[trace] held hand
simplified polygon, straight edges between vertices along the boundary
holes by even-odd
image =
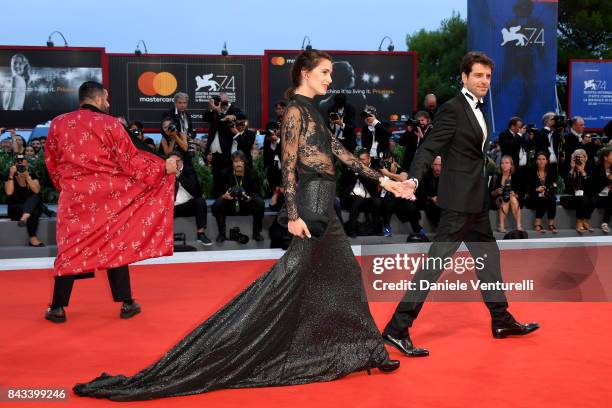
[[[424,135],[420,126],[416,126],[416,133],[418,138],[421,139],[425,136]]]
[[[436,196],[432,197],[431,196],[431,201],[435,204],[437,205],[438,201],[438,197]]]
[[[401,198],[407,199],[411,201],[415,201],[416,199],[415,193],[416,189],[416,185],[415,182],[409,179],[397,184],[401,184],[401,194],[398,196]]]
[[[220,197],[226,200],[234,200],[234,198],[229,192],[229,191],[226,192]]]
[[[542,193],[545,191],[545,187],[543,186],[541,186],[537,188],[536,191]]]
[[[17,171],[16,166],[14,165],[10,167],[10,177],[13,177]]]
[[[291,234],[297,237],[302,238],[306,237],[311,239],[311,235],[304,221],[300,217],[296,220],[290,220],[288,223],[288,229]]]
[[[226,115],[223,120],[228,121],[235,121],[237,116],[229,114],[231,115]]]

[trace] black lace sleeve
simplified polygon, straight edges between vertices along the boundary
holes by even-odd
[[[302,125],[302,120],[300,110],[295,106],[290,106],[284,116],[281,128],[282,167],[282,177],[289,220],[295,220],[299,218],[296,203],[296,167],[298,156],[298,151],[299,141]]]
[[[347,166],[354,171],[358,172],[359,174],[372,180],[378,182],[381,177],[383,177],[381,173],[369,167],[364,166],[352,153],[350,153],[332,133],[328,131],[329,136],[331,139],[331,145],[333,154]]]

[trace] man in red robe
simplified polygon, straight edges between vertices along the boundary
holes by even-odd
[[[173,215],[174,181],[178,166],[175,158],[164,160],[148,150],[138,150],[119,121],[106,113],[109,107],[107,90],[97,82],[90,81],[82,84],[79,90],[80,109],[56,117],[51,123],[45,151],[45,160],[49,175],[60,194],[58,204],[56,232],[58,251],[54,266],[55,282],[52,302],[45,315],[46,319],[59,324],[67,319],[64,309],[68,304],[74,280],[92,276],[96,270],[106,269],[114,301],[123,302],[119,317],[128,318],[140,312],[140,307],[132,298],[128,264],[148,258],[171,255],[173,250]]]

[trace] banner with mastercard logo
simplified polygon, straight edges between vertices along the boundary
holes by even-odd
[[[358,113],[366,104],[375,106],[378,112],[378,117],[383,121],[396,120],[399,116],[412,114],[417,107],[416,98],[416,68],[417,58],[415,52],[370,52],[348,51],[328,51],[333,60],[332,83],[325,96],[314,98],[319,109],[325,116],[333,103],[334,95],[344,94],[348,102],[354,106]],[[300,51],[283,51],[265,50],[264,61],[267,85],[264,89],[268,120],[274,118],[274,105],[283,99],[284,92],[290,85],[290,69]],[[353,125],[359,127],[363,125],[357,118]]]
[[[261,56],[225,56],[166,55],[162,56],[148,55],[108,54],[111,107],[111,114],[124,116],[129,120],[140,120],[148,129],[159,129],[163,114],[173,109],[173,97],[178,91],[189,95],[188,108],[194,127],[201,129],[209,126],[203,119],[204,112],[208,107],[208,100],[225,92],[232,102],[243,110],[249,119],[249,127],[257,128],[261,127]]]

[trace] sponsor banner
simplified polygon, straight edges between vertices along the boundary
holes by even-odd
[[[64,48],[22,47],[0,47],[0,125],[4,127],[32,127],[49,120],[58,115],[78,108],[78,88],[84,82],[90,80],[103,82],[103,68],[104,50],[100,48]]]
[[[570,61],[569,94],[569,98],[568,109],[571,116],[580,116],[584,118],[586,128],[591,129],[600,129],[604,128],[606,124],[612,120],[612,60],[592,60],[590,61]]]
[[[332,83],[325,96],[315,98],[315,102],[325,117],[332,106],[334,95],[345,94],[348,102],[353,105],[357,113],[354,126],[361,127],[362,123],[359,119],[359,114],[366,104],[377,108],[377,116],[381,121],[398,120],[403,115],[411,115],[416,108],[416,69],[417,57],[415,52],[360,52],[330,51],[333,63]],[[275,120],[274,105],[283,99],[283,94],[291,86],[290,75],[291,66],[300,51],[280,51],[266,50],[264,55],[267,72],[266,100],[267,104],[268,120]]]
[[[195,128],[207,128],[208,124],[204,120],[204,111],[208,109],[208,100],[225,92],[231,101],[245,112],[249,120],[249,127],[259,128],[261,124],[261,56],[201,56],[181,55],[153,56],[117,55],[109,54],[109,68],[111,103],[111,114],[124,116],[129,120],[140,120],[147,129],[159,128],[164,113],[173,110],[173,97],[178,91],[189,95],[188,110]]]
[[[468,0],[468,49],[482,51],[494,59],[495,67],[489,95],[486,102],[486,108],[491,118],[495,137],[504,129],[512,116],[519,116],[527,123],[540,123],[542,115],[548,111],[555,111],[556,107],[555,85],[557,58],[557,44],[556,35],[558,16],[558,1],[524,0]]]

